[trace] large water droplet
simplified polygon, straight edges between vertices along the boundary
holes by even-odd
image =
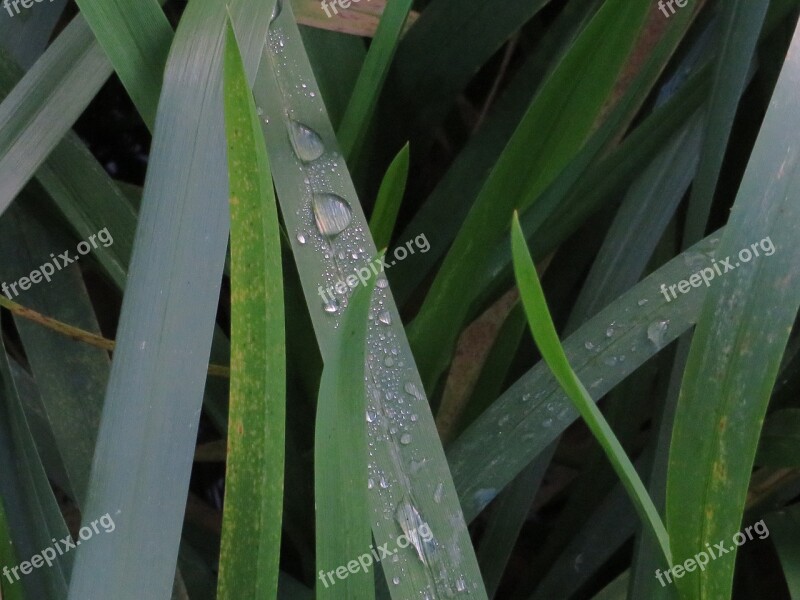
[[[412,440],[412,437],[410,433],[405,433],[401,435],[400,439],[400,443],[404,445],[406,445],[410,444]]]
[[[396,576],[394,577],[393,577],[392,581],[394,585],[399,585],[400,581],[400,578]]]
[[[391,316],[389,312],[387,311],[382,311],[378,316],[378,321],[383,324],[386,325],[390,325],[392,321],[391,320]]]
[[[351,221],[352,217],[352,212],[350,206],[344,199],[337,195],[329,193],[319,193],[313,195],[312,202],[312,206],[317,227],[320,233],[328,237],[333,237],[339,234],[347,228]]]
[[[306,244],[307,240],[304,234],[302,233],[298,233],[296,237],[298,243],[302,245]]]
[[[327,313],[331,314],[336,313],[339,307],[338,301],[334,298],[328,299],[327,297],[323,303],[323,310]]]
[[[466,591],[467,587],[467,585],[465,580],[462,575],[461,578],[460,576],[456,581],[456,590],[460,592]]]
[[[315,131],[303,124],[290,119],[288,124],[290,141],[297,156],[304,162],[310,162],[319,158],[323,153],[325,148],[320,137]]]
[[[648,326],[647,333],[648,339],[655,345],[659,347],[663,345],[665,337],[669,324],[669,320],[658,320],[660,321],[655,321]]]

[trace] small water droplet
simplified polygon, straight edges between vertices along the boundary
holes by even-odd
[[[377,415],[375,411],[369,408],[366,412],[366,418],[367,422],[372,423],[377,419]]]
[[[393,577],[392,581],[394,585],[399,585],[400,581],[399,577],[395,576],[396,577]]]
[[[586,341],[584,345],[587,350],[593,350],[595,346],[594,345],[592,342],[588,341]]]
[[[613,322],[612,325],[607,328],[606,333],[606,337],[611,337],[614,335],[614,331]]]
[[[388,285],[388,280],[384,277],[382,277],[377,280],[377,287],[383,289],[385,289]]]
[[[392,321],[391,320],[391,316],[389,312],[387,311],[382,311],[378,316],[378,321],[383,324],[386,325],[390,325]]]
[[[344,199],[337,195],[329,193],[314,194],[312,201],[312,206],[317,227],[320,233],[328,237],[333,237],[339,234],[349,226],[352,218],[352,212],[350,206]]]
[[[467,585],[465,579],[461,575],[456,581],[456,590],[460,592],[465,591],[466,591],[467,587]]]
[[[315,131],[303,124],[290,119],[288,123],[290,141],[297,156],[304,162],[311,162],[319,158],[323,153],[325,149],[321,138]]]
[[[306,244],[307,240],[304,234],[302,233],[298,233],[296,237],[298,243],[302,245]]]
[[[652,343],[658,347],[663,345],[665,337],[669,324],[669,320],[659,320],[649,324],[647,331],[647,337]]]
[[[648,300],[646,299],[640,299],[637,303],[639,307],[646,305],[648,302]]]
[[[379,482],[379,484],[382,489],[386,489],[389,487],[388,484],[388,483],[383,475],[381,475]]]
[[[374,480],[371,478],[369,478],[367,484],[368,482],[368,489],[373,489],[374,487]]]
[[[400,443],[404,445],[406,445],[410,444],[412,440],[412,437],[410,433],[405,433],[401,435],[400,439]]]
[[[394,364],[394,359],[391,357],[386,357],[384,361],[384,364],[388,367],[392,367]]]

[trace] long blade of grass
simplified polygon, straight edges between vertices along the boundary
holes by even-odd
[[[591,431],[603,449],[626,489],[642,521],[653,530],[667,559],[671,560],[669,540],[665,527],[646,489],[629,458],[590,395],[571,367],[557,334],[549,312],[533,261],[528,250],[518,217],[515,212],[511,232],[512,252],[514,259],[514,270],[531,331],[543,357],[561,386],[575,405]]]
[[[463,598],[486,598],[471,542],[457,501],[444,454],[397,311],[386,282],[381,275],[374,295],[368,334],[367,377],[370,447],[369,475],[375,483],[370,494],[374,542],[392,547],[414,520],[427,524],[434,538],[417,548],[399,549],[391,561],[381,562],[393,599],[461,592]],[[285,6],[271,27],[263,67],[254,88],[257,105],[263,109],[263,123],[278,196],[322,358],[327,363],[339,347],[342,305],[348,303],[348,294],[334,292],[333,300],[325,292],[325,288],[357,272],[370,274],[369,260],[377,254],[361,206],[337,148],[335,135],[323,106],[289,6]]]
[[[386,6],[357,80],[337,133],[339,144],[346,159],[352,163],[357,159],[356,153],[363,148],[363,140],[369,128],[384,83],[397,48],[398,43],[414,0],[391,0]]]
[[[796,267],[800,258],[800,210],[795,191],[800,182],[800,157],[793,132],[800,128],[800,55],[800,30],[798,26],[740,188],[720,248],[720,255],[730,257],[733,270],[711,288],[695,333],[683,379],[672,438],[667,494],[667,518],[676,559],[685,560],[709,543],[728,538],[739,529],[759,433],[787,339],[800,305],[800,274]],[[715,561],[713,568],[688,573],[675,581],[682,592],[700,598],[728,597],[731,590],[736,549]]]
[[[131,267],[118,330],[117,345],[98,438],[86,516],[120,510],[116,535],[102,536],[79,548],[69,598],[164,597],[171,592],[197,428],[228,236],[228,218],[221,75],[226,8],[223,4],[194,1],[188,5],[177,31],[166,70]],[[255,72],[274,3],[255,3],[234,0],[229,8],[242,35],[245,63],[251,78]]]
[[[371,520],[367,484],[368,441],[366,415],[366,389],[363,372],[365,365],[368,316],[375,280],[373,275],[366,284],[354,292],[342,320],[341,347],[325,365],[321,381],[316,420],[315,439],[316,557],[323,586],[317,585],[316,595],[319,600],[371,600],[375,598],[374,576],[366,566],[340,582],[326,574],[346,565],[352,560],[362,560],[366,553],[371,566]]]
[[[386,248],[390,243],[396,220],[406,187],[409,165],[409,147],[407,143],[396,156],[386,171],[379,190],[370,220],[370,229],[376,246],[380,248]]]
[[[218,592],[218,598],[271,597],[277,593],[281,534],[285,435],[285,354],[281,254],[277,209],[265,146],[254,103],[234,33],[229,21],[225,54],[225,105],[231,216],[231,383],[226,481]]]
[[[154,126],[164,69],[173,35],[172,29],[163,11],[156,0],[76,0],[80,10],[106,54],[144,121],[151,130]]]

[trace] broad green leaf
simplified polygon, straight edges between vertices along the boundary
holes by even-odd
[[[376,246],[380,248],[386,248],[391,241],[396,219],[401,205],[407,182],[409,163],[409,147],[407,143],[396,156],[386,171],[379,190],[370,220],[370,229]]]
[[[794,191],[800,183],[797,151],[793,133],[800,125],[800,96],[796,93],[800,80],[800,28],[795,35],[720,244],[719,257],[730,257],[731,272],[713,281],[694,336],[683,380],[672,437],[667,493],[667,520],[676,560],[683,561],[708,543],[731,537],[739,529],[759,433],[778,368],[800,301],[800,284],[796,267],[800,256],[800,214]],[[731,592],[735,551],[720,557],[711,569],[690,572],[675,581],[682,593],[698,598],[726,598]]]
[[[374,586],[376,565],[372,553],[369,499],[367,485],[368,435],[365,417],[367,406],[363,371],[366,361],[367,318],[376,279],[372,275],[368,282],[354,291],[342,320],[343,330],[338,351],[332,354],[323,371],[316,416],[315,445],[316,560],[321,582],[316,584],[316,597],[320,600],[372,600],[375,596]],[[358,561],[358,569],[349,572],[343,581],[335,573],[339,567],[351,568],[351,561]]]
[[[281,533],[285,435],[285,352],[281,254],[277,209],[265,147],[254,103],[234,33],[229,23],[226,38],[224,69],[225,112],[228,153],[231,224],[231,382],[225,495],[219,576],[218,598],[271,597],[277,593]]]
[[[543,357],[561,386],[575,405],[594,436],[602,447],[633,502],[641,520],[653,530],[667,559],[671,560],[668,534],[646,489],[629,458],[585,387],[572,368],[559,339],[549,312],[533,261],[528,250],[518,217],[515,212],[511,231],[512,253],[514,257],[514,270],[531,331]]]
[[[80,600],[90,597],[166,597],[172,589],[183,515],[228,236],[228,217],[221,74],[226,7],[222,4],[194,1],[188,5],[177,31],[165,73],[139,223],[118,330],[117,343],[97,444],[86,516],[120,511],[115,535],[101,536],[78,550],[69,598]],[[241,36],[245,64],[251,77],[256,71],[273,6],[234,0],[229,8]]]
[[[397,600],[425,594],[445,595],[463,589],[463,598],[486,598],[470,539],[457,501],[444,454],[398,314],[384,276],[379,276],[370,314],[367,361],[367,401],[372,420],[368,426],[370,447],[369,476],[374,482],[370,497],[375,545],[394,545],[411,518],[428,525],[434,538],[419,550],[409,547],[396,553],[397,560],[381,562],[390,593]],[[263,110],[263,123],[278,197],[323,361],[328,362],[339,347],[342,309],[349,301],[346,279],[352,275],[353,287],[360,285],[357,274],[368,277],[376,250],[350,178],[337,147],[335,135],[327,116],[290,10],[287,4],[272,26],[264,60],[254,90],[257,105]],[[324,289],[343,281],[344,293]],[[419,551],[427,558],[421,562]]]

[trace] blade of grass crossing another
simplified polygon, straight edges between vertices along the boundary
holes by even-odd
[[[228,151],[231,224],[231,377],[225,495],[218,590],[218,598],[227,599],[274,597],[278,587],[283,491],[285,433],[285,342],[280,240],[277,209],[265,146],[254,103],[232,27],[229,20],[225,48],[224,97]]]
[[[729,257],[734,269],[709,289],[692,343],[681,388],[670,449],[667,494],[667,520],[676,559],[685,560],[707,544],[731,537],[740,527],[760,430],[782,357],[800,302],[800,208],[796,191],[800,185],[800,151],[795,134],[800,127],[800,27],[797,28],[720,244],[719,256]],[[714,561],[714,568],[687,573],[675,582],[682,594],[695,598],[725,598],[731,593],[736,550]]]
[[[326,362],[321,379],[315,431],[316,560],[323,586],[317,584],[316,595],[317,600],[371,600],[375,599],[374,574],[368,569],[373,563],[367,477],[368,443],[366,413],[366,391],[364,376],[368,312],[375,282],[373,275],[366,285],[358,288],[353,295],[343,317],[343,330],[338,351]],[[340,582],[329,574],[357,559],[361,569]]]
[[[385,248],[389,245],[406,186],[409,166],[409,147],[408,142],[400,151],[389,166],[380,186],[373,212],[370,219],[370,228],[375,243],[378,248]]]
[[[557,334],[548,310],[541,285],[521,228],[516,211],[513,217],[511,240],[515,275],[532,333],[543,357],[561,386],[572,401],[605,452],[627,491],[643,523],[649,526],[655,534],[666,558],[671,562],[671,556],[668,535],[656,508],[630,460],[589,393],[571,367]]]

